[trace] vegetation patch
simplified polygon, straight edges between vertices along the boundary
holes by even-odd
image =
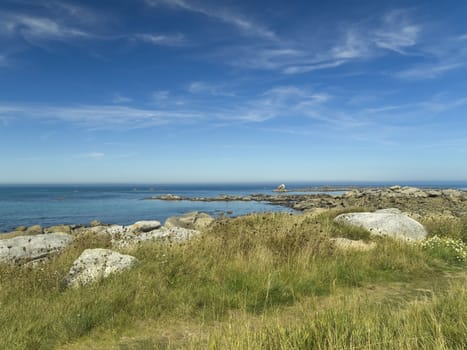
[[[465,271],[464,266],[451,259],[442,259],[424,246],[386,238],[364,238],[376,242],[376,247],[368,251],[348,251],[334,248],[329,238],[341,235],[356,238],[352,231],[331,221],[339,212],[331,211],[318,215],[292,215],[281,213],[260,214],[218,220],[190,241],[145,243],[122,252],[136,257],[139,262],[135,268],[88,286],[72,289],[66,287],[65,278],[73,262],[85,248],[109,247],[110,239],[90,234],[80,236],[64,252],[38,267],[0,265],[0,348],[11,349],[90,348],[108,349],[123,348],[226,348],[226,343],[242,349],[271,348],[295,349],[364,346],[389,341],[391,334],[396,337],[393,348],[435,348],[433,344],[456,347],[463,339],[465,324],[458,321],[467,319],[466,309],[455,304],[466,298],[456,286],[446,282],[446,273]],[[371,288],[386,290],[396,285],[405,292],[397,298],[378,299]],[[420,287],[430,299],[411,304]],[[424,337],[429,334],[429,342],[408,340],[412,337]],[[240,325],[232,323],[233,315],[243,321]],[[360,297],[362,291],[370,291],[366,300]],[[408,327],[401,336],[396,327]],[[248,324],[254,325],[251,329],[242,328]],[[443,320],[441,331],[437,322]],[[411,321],[417,329],[407,326]]]

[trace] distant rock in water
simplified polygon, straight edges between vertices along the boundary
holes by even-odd
[[[49,234],[44,234],[32,236],[20,236],[4,240],[0,240],[0,262],[7,262],[32,261],[42,259],[47,257],[51,254],[56,253],[62,250],[66,247],[73,241],[73,237],[71,235],[60,233],[51,233]]]
[[[68,286],[75,287],[84,285],[106,278],[115,273],[121,272],[132,267],[137,261],[135,257],[118,253],[108,249],[97,248],[95,249],[86,249],[74,262],[68,274],[67,281]]]
[[[274,190],[272,191],[277,192],[287,192],[288,190],[286,188],[285,184],[281,184]]]
[[[334,219],[337,223],[341,223],[361,227],[367,229],[372,235],[391,236],[389,237],[400,238],[410,240],[421,240],[427,237],[427,232],[421,224],[415,220],[401,213],[396,209],[383,209],[372,213],[368,212],[364,212],[341,214]]]

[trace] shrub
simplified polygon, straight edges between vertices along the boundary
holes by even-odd
[[[422,248],[426,251],[431,255],[437,258],[444,260],[449,263],[459,264],[463,264],[467,262],[467,246],[462,240],[458,239],[440,237],[436,235],[425,240],[421,243]]]

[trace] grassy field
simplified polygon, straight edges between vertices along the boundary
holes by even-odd
[[[367,231],[337,225],[331,220],[338,213],[331,211],[317,215],[261,214],[231,219],[219,219],[197,238],[183,243],[150,243],[125,252],[138,257],[139,263],[134,269],[89,286],[77,289],[67,289],[64,279],[74,259],[87,247],[110,247],[108,239],[89,236],[80,237],[66,252],[38,268],[0,266],[0,349],[7,349],[275,349],[463,349],[467,341],[467,285],[466,262],[457,256],[467,241],[467,221],[462,219],[424,221],[431,234],[443,237],[429,245],[411,245],[389,239],[370,239],[377,243],[375,249],[368,251],[345,251],[335,248],[328,238],[335,237],[370,240]],[[457,245],[445,244],[451,237]]]

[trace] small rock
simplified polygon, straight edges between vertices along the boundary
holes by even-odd
[[[101,222],[97,220],[92,220],[94,221],[91,221],[89,225],[92,227],[101,226],[102,226],[102,223]]]
[[[19,226],[13,231],[22,232],[23,232],[27,230],[28,229],[24,226]]]
[[[43,230],[41,226],[39,225],[34,225],[29,227],[28,227],[26,231],[24,232],[28,235],[35,235],[42,234],[43,232]]]
[[[44,232],[47,233],[60,233],[58,232],[70,234],[71,232],[72,231],[70,226],[66,225],[55,225],[57,226],[52,226],[44,229]]]
[[[214,221],[214,218],[209,215],[205,213],[199,212],[191,212],[180,216],[176,216],[170,217],[165,221],[164,226],[167,228],[177,227],[196,230],[203,228],[207,226]]]
[[[129,229],[135,232],[148,232],[157,229],[161,227],[161,223],[158,221],[155,220],[151,221],[139,221],[130,226]]]

